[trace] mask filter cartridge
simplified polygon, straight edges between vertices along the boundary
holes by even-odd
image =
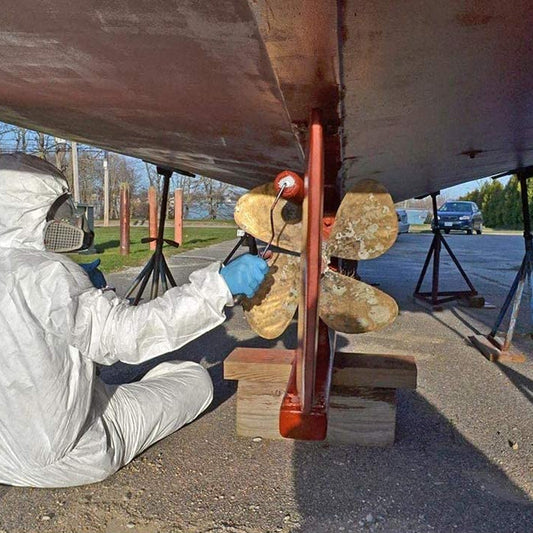
[[[54,252],[68,252],[82,248],[84,243],[85,234],[83,230],[68,223],[56,220],[47,222],[44,233],[44,243],[47,250]]]

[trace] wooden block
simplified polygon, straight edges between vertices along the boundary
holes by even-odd
[[[467,303],[469,307],[478,308],[483,308],[485,305],[485,301],[484,297],[479,295],[474,295],[476,296],[471,296],[467,298]]]
[[[335,366],[333,371],[328,422],[328,440],[332,442],[356,444],[366,446],[389,446],[393,444],[395,432],[396,403],[395,388],[415,388],[417,376],[415,359],[411,356],[351,353],[338,352],[335,357]],[[237,434],[241,436],[281,439],[279,432],[279,413],[295,354],[294,350],[236,348],[224,362],[224,378],[239,380],[237,396]]]
[[[279,430],[279,415],[281,404],[287,385],[287,381],[275,383],[270,383],[246,381],[240,380],[238,384],[237,401],[237,434],[240,436],[255,437],[259,436],[263,438],[274,439],[282,439]]]
[[[379,446],[384,447],[393,445],[395,436],[396,410],[396,396],[395,389],[347,387],[337,387],[333,386],[331,390],[328,420],[328,428],[327,441],[334,443],[354,444],[364,446]]]
[[[284,381],[286,386],[289,376],[292,364],[295,354],[295,350],[272,349],[258,348],[236,348],[226,359],[224,363],[224,378],[227,379],[251,381],[263,382],[268,383]]]
[[[414,356],[403,355],[369,354],[336,352],[331,386],[395,388],[408,388],[415,389],[417,384],[417,368]]]
[[[469,339],[476,348],[491,362],[512,362],[521,363],[526,361],[524,354],[513,351],[501,351],[499,347],[491,342],[486,336],[480,335],[469,336]],[[500,346],[504,345],[502,341],[497,338],[495,340]]]

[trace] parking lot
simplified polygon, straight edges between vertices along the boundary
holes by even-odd
[[[381,449],[302,442],[241,438],[235,435],[235,383],[222,381],[222,362],[235,346],[295,346],[295,325],[278,341],[258,340],[249,329],[239,307],[228,310],[228,322],[179,351],[160,359],[196,359],[209,369],[215,384],[216,396],[212,408],[200,419],[154,446],[111,478],[93,486],[50,490],[0,487],[0,532],[193,532],[226,533],[373,531],[397,533],[436,532],[525,533],[533,530],[533,340],[528,296],[524,298],[513,345],[527,355],[525,364],[496,364],[488,362],[467,340],[469,335],[489,332],[520,264],[524,249],[521,235],[451,235],[446,238],[477,289],[495,308],[474,309],[454,302],[436,313],[413,300],[412,294],[433,235],[427,234],[402,234],[388,254],[360,265],[361,278],[395,297],[402,311],[395,323],[384,330],[357,336],[340,335],[338,345],[340,350],[413,354],[417,359],[419,378],[417,390],[399,392],[396,444],[391,448]],[[230,242],[172,257],[171,266],[180,283],[185,281],[189,272],[226,255],[234,243]],[[460,276],[445,254],[441,270],[441,290],[465,289]],[[115,382],[132,379],[147,368],[118,365],[103,372],[104,379]],[[139,269],[108,276],[122,295]]]

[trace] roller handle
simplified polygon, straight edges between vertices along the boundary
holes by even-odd
[[[303,201],[305,193],[304,188],[304,183],[301,177],[294,172],[288,170],[284,170],[277,175],[274,181],[274,185],[277,192],[279,192],[284,185],[284,188],[281,196],[286,200],[290,200],[297,203],[301,203]]]

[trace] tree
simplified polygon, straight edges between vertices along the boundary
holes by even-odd
[[[120,218],[120,187],[121,183],[128,183],[130,187],[130,196],[135,195],[139,184],[140,176],[138,171],[134,164],[128,159],[123,156],[109,152],[108,163],[109,167],[110,205],[110,218],[116,219]]]
[[[480,193],[482,197],[481,207],[485,224],[491,227],[501,227],[503,224],[503,188],[500,182],[496,180],[485,182],[481,188]]]
[[[509,228],[521,227],[523,219],[521,205],[520,188],[518,180],[516,176],[513,176],[505,186],[503,194],[503,203],[502,226]]]
[[[481,208],[482,204],[482,197],[481,193],[479,189],[476,189],[460,197],[460,200],[469,201],[476,203],[477,206]]]
[[[210,178],[202,176],[188,176],[177,171],[172,174],[171,183],[171,194],[169,195],[168,212],[170,218],[174,218],[174,197],[172,191],[177,188],[182,189],[184,218],[197,218],[222,219],[231,218],[236,200],[244,193],[244,189]],[[155,187],[159,198],[163,179],[158,174],[154,165],[145,163],[146,174],[150,185]]]
[[[226,196],[229,191],[230,185],[204,177],[199,177],[199,189],[196,197],[204,204],[207,211],[207,218],[214,220],[221,216],[226,199]]]
[[[18,151],[35,155],[56,165],[64,173],[72,191],[72,165],[70,147],[68,142],[43,133],[16,126],[0,123],[0,130],[1,152],[13,152]],[[80,193],[80,202],[94,205],[96,218],[103,214],[103,151],[87,145],[79,145],[78,158]],[[117,154],[111,154],[109,159],[110,193],[110,214],[112,218],[119,218],[120,182],[129,182],[133,198],[140,188],[142,177],[139,167],[135,165],[131,159]],[[131,205],[136,205],[133,200]]]
[[[487,181],[480,188],[470,192],[459,199],[464,200],[475,201],[482,210],[485,224],[490,227],[499,228],[518,229],[522,229],[523,223],[520,185],[516,176],[513,176],[506,184],[504,188],[499,180]],[[530,207],[530,211],[533,212],[533,192],[530,187],[528,194],[528,199]]]
[[[181,188],[183,192],[184,216],[196,218],[228,218],[232,216],[235,201],[245,190],[203,176],[188,176],[174,171],[171,182],[171,193],[169,197],[169,215],[174,216],[172,189]],[[130,184],[130,203],[133,217],[147,218],[147,184],[156,188],[159,201],[163,182],[154,165],[147,163],[136,162],[132,159],[116,154],[110,154],[109,161],[110,195],[110,218],[119,218],[120,183],[125,182]],[[38,156],[56,165],[65,175],[72,190],[72,163],[69,143],[44,133],[12,125],[0,123],[0,151],[7,152],[20,151]],[[78,145],[78,159],[80,194],[80,202],[95,206],[95,218],[103,216],[103,150],[86,145]]]
[[[194,176],[187,176],[179,173],[174,173],[172,179],[175,189],[182,189],[183,213],[183,217],[188,219],[197,186],[197,178]],[[174,204],[173,199],[170,205],[169,215],[174,218]]]

